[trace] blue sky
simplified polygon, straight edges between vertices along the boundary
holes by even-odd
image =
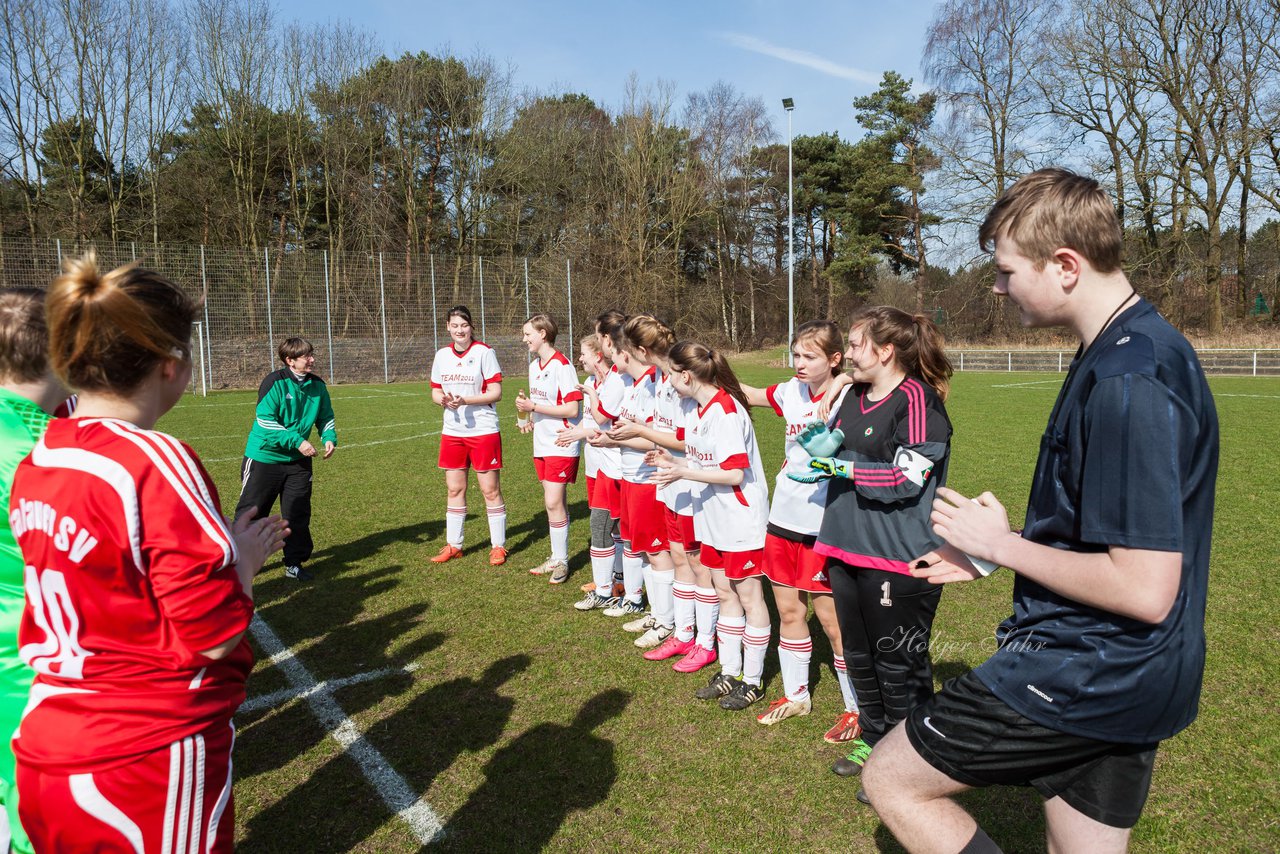
[[[742,93],[762,97],[781,140],[786,136],[786,116],[779,103],[784,96],[795,99],[794,134],[799,135],[835,130],[848,140],[862,136],[853,116],[852,99],[875,90],[884,71],[893,69],[922,85],[919,63],[925,34],[936,0],[899,0],[895,3],[827,0],[787,4],[757,0],[655,0],[651,2],[474,0],[414,3],[369,0],[356,4],[334,0],[280,0],[280,18],[305,22],[347,20],[375,34],[388,54],[422,50],[466,56],[479,52],[514,66],[517,85],[549,92],[581,91],[614,110],[621,104],[627,77],[634,71],[642,85],[666,80],[676,85],[676,107],[682,107],[687,93],[705,90],[720,79],[731,83]]]

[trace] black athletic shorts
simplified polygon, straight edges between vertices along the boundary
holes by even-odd
[[[1130,828],[1137,822],[1147,798],[1158,744],[1119,744],[1070,735],[1043,727],[1015,711],[994,695],[973,672],[948,681],[939,693],[912,710],[906,721],[906,732],[914,748],[928,763],[952,779],[967,786],[1018,785],[1035,787],[1046,799],[1061,797],[1068,805],[1096,821],[1117,828]]]

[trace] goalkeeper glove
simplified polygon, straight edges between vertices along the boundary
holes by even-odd
[[[841,429],[830,430],[824,422],[815,422],[806,426],[804,430],[797,436],[797,442],[813,457],[832,457],[841,449],[845,436]]]
[[[798,473],[787,473],[790,479],[803,483],[814,483],[824,478],[837,477],[845,478],[852,481],[854,477],[853,467],[849,462],[836,459],[832,457],[815,457],[809,461],[810,471]]]

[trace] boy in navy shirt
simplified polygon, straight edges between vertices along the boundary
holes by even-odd
[[[1158,743],[1188,726],[1196,716],[1204,663],[1204,618],[1219,438],[1215,407],[1197,357],[1186,339],[1135,293],[1121,269],[1122,232],[1112,204],[1095,181],[1056,168],[1024,176],[997,201],[978,232],[984,249],[994,246],[997,292],[1017,304],[1025,326],[1069,328],[1081,341],[1042,438],[1023,532],[1011,533],[1004,506],[986,491],[974,500],[940,487],[932,516],[935,530],[949,545],[925,558],[914,573],[939,583],[974,579],[980,572],[961,552],[1014,570],[1014,613],[998,628],[999,650],[975,671],[950,682],[879,744],[862,775],[866,792],[883,821],[909,850],[999,851],[998,847],[950,797],[967,788],[1000,784],[1034,786],[1044,796],[1050,850],[1124,851],[1145,802]]]

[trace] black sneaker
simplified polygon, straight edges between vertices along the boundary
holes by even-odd
[[[728,676],[721,671],[711,678],[708,684],[695,691],[695,697],[699,699],[712,700],[727,696],[732,692],[738,680]]]
[[[727,710],[743,710],[763,698],[764,692],[762,685],[746,683],[738,680],[731,693],[719,700],[720,707]]]
[[[313,578],[313,574],[302,566],[290,565],[286,565],[284,573],[286,578],[290,578],[300,581],[311,581]]]
[[[871,804],[870,800],[866,793],[863,789],[859,789],[856,794],[856,800],[862,804],[870,806]]]

